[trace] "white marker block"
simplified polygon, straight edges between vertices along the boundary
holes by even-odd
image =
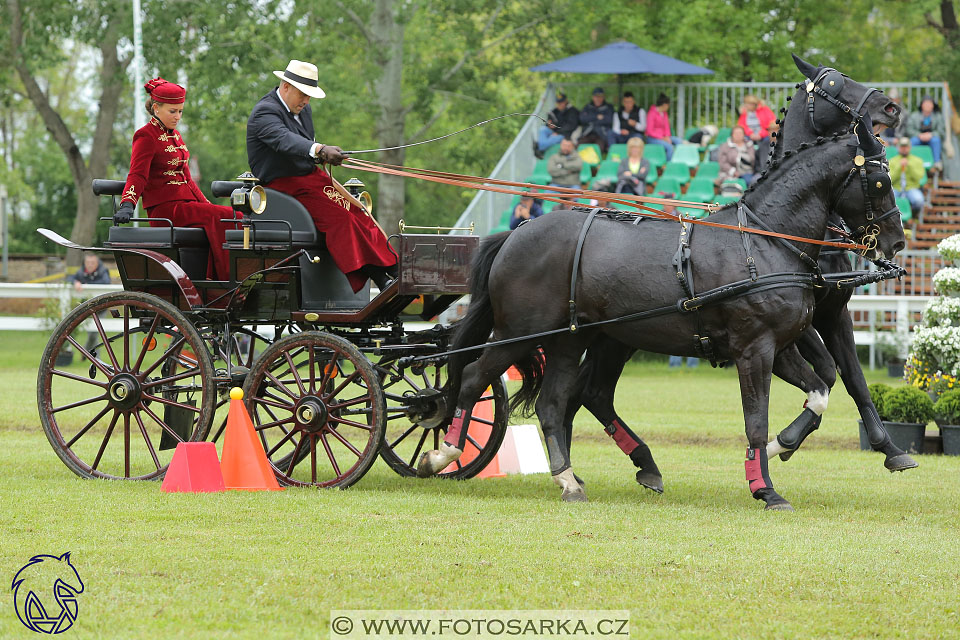
[[[549,473],[549,467],[544,447],[539,430],[535,425],[527,424],[523,425],[509,425],[502,444],[498,454],[501,473],[516,474]]]

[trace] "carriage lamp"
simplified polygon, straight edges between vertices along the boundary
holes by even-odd
[[[373,205],[372,200],[372,196],[365,189],[365,185],[360,179],[353,177],[346,181],[343,185],[351,195],[358,199],[364,207],[368,213],[372,215],[372,209]]]
[[[243,186],[236,189],[231,193],[231,204],[233,209],[242,213],[243,219],[243,249],[249,249],[250,221],[250,214],[261,214],[265,209],[267,200],[265,191],[261,185],[248,183]]]

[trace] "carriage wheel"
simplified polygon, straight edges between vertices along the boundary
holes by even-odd
[[[372,365],[356,347],[342,338],[321,332],[305,332],[284,337],[267,348],[251,369],[244,386],[245,403],[269,459],[280,482],[289,485],[346,488],[360,479],[375,461],[383,439],[385,403],[378,375]]]
[[[383,386],[387,401],[387,427],[381,457],[395,471],[402,476],[415,477],[417,461],[424,450],[438,449],[449,427],[448,402],[443,389],[447,375],[446,363],[438,365],[434,363],[399,369],[395,361],[380,364],[384,374]],[[507,394],[503,381],[498,377],[475,405],[471,415],[463,457],[438,475],[445,478],[464,479],[474,477],[487,466],[499,450],[506,432],[508,417]]]
[[[43,353],[38,376],[38,407],[43,428],[56,453],[72,471],[84,478],[154,479],[163,476],[177,442],[204,440],[216,406],[212,362],[198,332],[174,306],[154,296],[138,292],[115,292],[96,297],[75,308],[55,329]],[[57,363],[72,352],[75,356],[72,364]]]

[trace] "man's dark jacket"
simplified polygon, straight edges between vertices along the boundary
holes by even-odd
[[[604,135],[612,129],[615,111],[613,107],[605,101],[598,107],[590,100],[580,112],[580,123],[584,128],[581,135],[585,136],[590,133],[601,133]],[[601,114],[603,115],[603,120],[597,117]]]
[[[248,162],[252,172],[263,183],[268,183],[277,178],[306,175],[314,170],[316,164],[310,154],[314,141],[314,129],[310,104],[306,105],[299,115],[301,123],[297,122],[281,101],[278,92],[274,89],[260,99],[253,109],[247,123],[247,145]]]
[[[552,109],[547,118],[548,122],[558,126],[560,130],[554,130],[551,132],[560,134],[569,139],[575,130],[579,127],[579,112],[576,107],[569,106],[562,112],[557,108]]]

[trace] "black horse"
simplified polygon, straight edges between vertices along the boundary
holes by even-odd
[[[563,412],[575,386],[580,355],[601,334],[632,348],[694,356],[692,335],[708,338],[716,357],[734,361],[738,368],[749,446],[746,466],[751,492],[771,508],[791,508],[772,486],[766,466],[767,414],[770,378],[775,365],[801,376],[809,369],[800,358],[790,358],[792,343],[809,325],[813,315],[813,276],[820,245],[727,231],[685,228],[678,241],[675,223],[647,220],[634,224],[597,216],[588,234],[580,235],[592,213],[569,211],[537,219],[510,233],[487,238],[474,265],[470,306],[455,335],[454,350],[484,343],[493,329],[495,339],[521,341],[487,346],[479,358],[460,352],[450,358],[449,393],[458,399],[451,427],[442,446],[421,456],[419,475],[433,474],[461,455],[469,412],[488,382],[516,362],[525,380],[513,404],[534,404],[545,435],[555,481],[562,487],[564,500],[586,499],[570,468]],[[846,180],[856,162],[883,156],[883,149],[873,134],[832,138],[776,162],[740,202],[726,207],[707,220],[735,226],[761,226],[804,239],[824,237],[828,210],[836,206],[851,229],[868,224],[866,202],[859,195],[861,184]],[[677,300],[684,292],[678,285],[678,268],[670,262],[686,248],[704,260],[694,262],[687,275],[700,293]],[[902,227],[887,223],[876,237],[878,250],[892,254],[903,242]],[[571,300],[576,300],[575,331],[558,329],[545,336],[536,332],[571,325]],[[583,245],[579,271],[573,271],[577,244]],[[868,115],[863,118],[866,132],[873,127]],[[571,273],[579,274],[571,293]],[[892,201],[887,177],[885,198]]]
[[[818,290],[812,327],[803,332],[796,344],[804,359],[814,367],[815,377],[805,376],[797,380],[788,372],[775,367],[774,373],[795,384],[809,395],[802,414],[767,445],[768,456],[779,455],[785,462],[812,431],[817,429],[839,367],[845,387],[856,402],[873,448],[885,454],[884,464],[891,472],[916,467],[914,459],[894,445],[884,429],[870,398],[856,351],[851,319],[846,307],[853,289],[823,288]],[[877,90],[867,88],[831,68],[815,67],[793,55],[796,65],[808,80],[798,84],[789,109],[780,109],[784,116],[780,133],[771,153],[771,160],[781,159],[785,151],[814,140],[820,135],[846,131],[858,123],[861,111],[866,111],[879,126],[895,126],[900,116],[900,108]],[[579,372],[577,390],[570,399],[564,419],[568,446],[571,441],[573,418],[581,406],[587,407],[639,468],[636,478],[640,484],[658,492],[663,492],[662,477],[649,449],[642,439],[629,429],[615,410],[613,400],[616,384],[633,350],[607,337],[602,337],[589,347]],[[829,250],[820,253],[819,264],[824,273],[838,273],[850,270],[849,254],[841,250]],[[827,239],[840,239],[828,232]],[[881,212],[896,213],[881,207]],[[841,224],[838,217],[832,224]]]

